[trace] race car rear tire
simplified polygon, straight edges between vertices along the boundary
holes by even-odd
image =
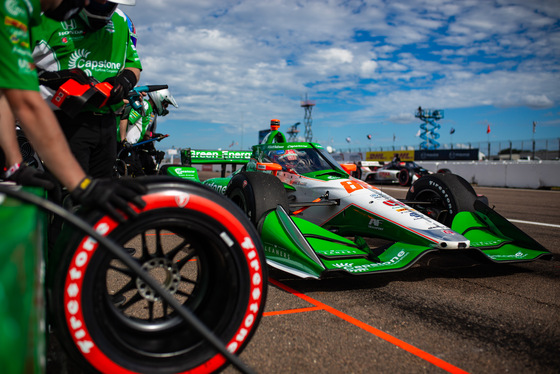
[[[399,173],[398,174],[398,180],[400,185],[403,186],[407,186],[411,184],[412,177],[413,173],[412,173],[407,169],[401,169]]]
[[[260,172],[240,172],[233,177],[226,190],[225,195],[244,211],[247,215],[252,223],[256,226],[261,218],[269,211],[276,209],[277,205],[282,205],[285,210],[289,211],[289,206],[285,189],[282,182],[274,175]]]
[[[202,185],[180,179],[160,176],[134,179],[148,186],[148,192],[143,198],[148,204],[136,217],[120,225],[99,211],[79,212],[96,230],[126,248],[135,248],[129,254],[218,337],[230,351],[239,354],[250,340],[256,330],[264,309],[267,277],[263,248],[255,229],[244,214],[227,199]],[[49,301],[52,318],[59,339],[69,354],[83,369],[111,373],[132,372],[169,373],[183,373],[198,369],[203,372],[216,371],[227,365],[225,359],[147,285],[121,261],[83,233],[66,226],[58,243],[48,277]],[[127,298],[120,304],[120,296]]]
[[[449,174],[432,174],[423,176],[413,183],[408,192],[406,198],[408,204],[419,211],[440,222],[450,227],[453,219],[458,212],[465,211],[474,212],[474,202],[477,198],[475,191],[469,183],[461,177],[455,174]],[[424,202],[429,202],[429,205],[421,204],[414,205],[413,201]]]

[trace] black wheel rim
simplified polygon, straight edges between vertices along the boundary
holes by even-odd
[[[191,217],[169,215],[165,220],[156,217],[148,218],[120,233],[117,228],[110,236],[125,247],[135,246],[136,250],[133,256],[181,302],[197,315],[200,320],[225,340],[231,337],[240,322],[236,318],[236,311],[242,302],[243,285],[248,283],[238,271],[240,265],[234,257],[230,256],[227,246],[219,237],[220,231],[215,222],[210,223]],[[200,336],[119,261],[103,251],[97,251],[98,255],[93,258],[88,273],[92,267],[94,275],[86,277],[84,290],[89,290],[89,295],[84,295],[84,318],[94,323],[87,323],[97,328],[90,331],[95,341],[109,343],[109,348],[103,351],[116,362],[127,362],[131,364],[140,364],[144,368],[157,365],[159,359],[188,367],[193,365],[192,359],[202,362],[215,355],[214,350],[201,340]],[[121,306],[114,303],[121,294],[127,299]],[[92,305],[87,305],[89,299]]]
[[[429,202],[429,205],[420,204],[413,207],[420,211],[424,214],[433,219],[441,223],[446,223],[448,215],[448,211],[446,206],[440,196],[435,192],[429,189],[425,189],[417,192],[414,197],[414,200],[424,202]]]

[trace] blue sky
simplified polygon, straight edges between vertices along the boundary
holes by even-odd
[[[304,112],[299,101],[306,96],[316,104],[313,110],[313,140],[335,148],[392,146],[395,134],[395,145],[417,146],[422,140],[416,136],[421,122],[413,116],[417,108],[443,109],[445,115],[441,122],[439,143],[457,143],[554,138],[560,137],[560,3],[556,0],[403,0],[399,1],[367,0],[325,1],[287,0],[138,0],[135,7],[120,6],[135,22],[138,38],[138,50],[144,66],[140,84],[168,84],[180,107],[158,121],[158,132],[171,134],[157,147],[229,148],[248,148],[257,141],[258,130],[267,128],[271,118],[280,118],[283,130],[297,122],[303,122]],[[531,132],[533,120],[537,122],[536,133]]]

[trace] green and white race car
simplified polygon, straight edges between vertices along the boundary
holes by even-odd
[[[432,174],[421,177],[410,187],[405,201],[399,201],[378,189],[349,175],[355,164],[339,165],[320,144],[288,141],[275,123],[270,132],[261,143],[252,147],[252,152],[213,151],[188,149],[182,151],[182,165],[168,165],[162,168],[163,173],[198,181],[198,176],[193,164],[231,164],[243,166],[226,177],[208,179],[202,183],[224,194],[240,207],[256,226],[264,246],[267,262],[270,266],[303,278],[322,278],[336,273],[365,274],[405,270],[426,254],[441,251],[453,251],[481,255],[491,261],[499,263],[530,261],[551,256],[550,252],[488,206],[485,198],[478,197],[468,182],[455,174]]]

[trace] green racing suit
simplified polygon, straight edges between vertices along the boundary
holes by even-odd
[[[130,110],[128,117],[128,121],[125,140],[131,144],[135,144],[143,140],[147,131],[151,132],[155,131],[155,127],[156,115],[149,100],[143,100],[144,111],[144,115],[132,108]],[[117,139],[121,139],[120,133],[120,129],[117,125],[117,132],[118,134]]]
[[[121,71],[127,68],[141,69],[142,66],[135,47],[131,39],[131,34],[125,14],[117,8],[108,23],[100,29],[92,30],[82,17],[84,11],[77,16],[62,22],[46,19],[39,25],[31,30],[33,57],[38,68],[51,71],[79,68],[89,75],[101,82],[108,78],[117,76]],[[71,117],[51,103],[54,90],[41,85],[41,93],[53,110],[68,141],[72,152],[86,173],[95,178],[111,177],[117,154],[116,112],[123,107],[123,102],[99,108],[92,106],[84,107],[76,117]]]
[[[9,0],[0,2],[0,20],[3,24],[0,28],[0,88],[29,90],[38,91],[39,89],[36,70],[31,54],[30,33],[30,27],[42,23],[40,0]]]
[[[86,72],[86,74],[95,78],[100,82],[116,75],[125,68],[134,68],[143,69],[140,60],[132,40],[126,17],[118,8],[113,15],[108,25],[94,32],[90,31],[86,23],[78,16],[66,21],[59,22],[45,18],[43,22],[32,29],[33,58],[38,67],[48,71],[57,71],[66,69],[79,68]],[[41,93],[49,103],[55,91],[41,85]],[[94,111],[101,113],[110,111],[110,108],[104,107]]]

